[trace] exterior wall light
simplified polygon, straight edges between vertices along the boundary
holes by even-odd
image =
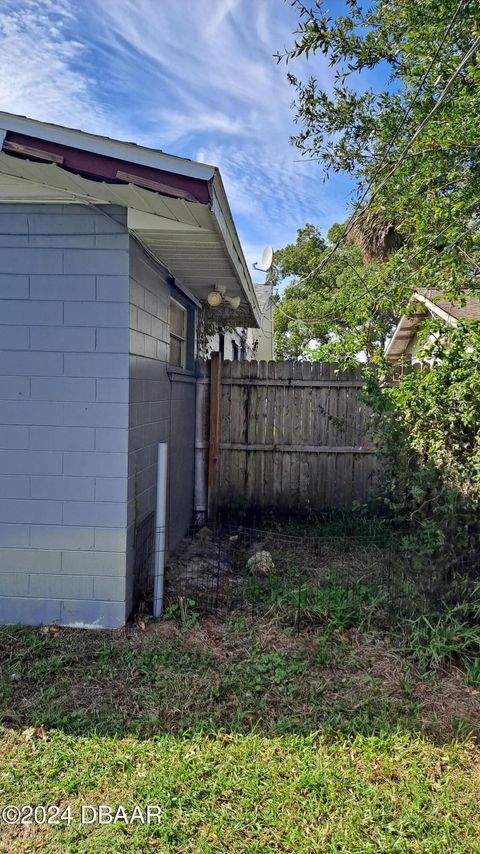
[[[208,304],[213,307],[218,307],[222,302],[222,296],[220,292],[216,291],[211,291],[207,297]]]
[[[231,297],[225,296],[224,298],[225,300],[231,307],[234,310],[238,309],[238,308],[240,304],[240,298],[239,296]]]
[[[239,307],[241,300],[239,296],[231,297],[226,294],[226,287],[218,285],[216,289],[209,292],[207,299],[208,304],[212,307],[219,307],[224,302],[228,303],[233,310],[235,310]]]

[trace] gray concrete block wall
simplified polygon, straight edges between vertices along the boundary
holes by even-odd
[[[128,381],[129,240],[124,209],[107,206],[103,213],[82,205],[1,205],[0,210],[0,495],[0,622],[51,623],[112,627],[122,625],[125,619],[129,396]]]
[[[156,508],[157,446],[159,442],[168,442],[169,489],[168,495],[167,544],[171,550],[191,525],[193,505],[194,446],[195,426],[195,377],[187,372],[180,374],[169,369],[169,307],[172,290],[167,271],[153,262],[138,243],[132,237],[130,252],[130,370],[128,514],[128,559],[127,602],[131,602],[133,587],[133,537],[135,524]]]
[[[194,448],[195,426],[195,377],[177,375],[172,377],[171,420],[175,428],[171,431],[169,470],[169,496],[168,542],[170,548],[174,548],[185,534],[192,523],[193,515],[194,483]]]
[[[131,238],[130,251],[130,301],[129,436],[128,489],[128,541],[127,600],[131,606],[133,602],[133,569],[134,559],[133,542],[135,525],[156,508],[157,443],[168,441],[170,430],[170,385],[167,370],[169,332],[168,324],[170,292],[166,271],[154,264],[135,240]]]

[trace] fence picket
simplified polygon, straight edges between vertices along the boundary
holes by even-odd
[[[276,509],[292,513],[338,507],[349,507],[355,502],[366,500],[371,493],[378,464],[368,433],[368,413],[361,399],[361,370],[339,372],[338,366],[326,363],[268,362],[224,362],[222,373],[220,432],[219,501],[224,508],[238,501],[255,510]]]

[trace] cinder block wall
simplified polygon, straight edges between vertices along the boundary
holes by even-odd
[[[168,458],[169,480],[168,493],[167,546],[173,549],[191,525],[193,505],[195,416],[195,380],[193,371],[177,372],[169,368],[169,310],[172,291],[167,271],[153,261],[132,237],[130,247],[130,396],[128,542],[127,610],[131,606],[133,591],[133,541],[135,524],[156,508],[157,446],[159,442],[168,442]],[[189,313],[189,367],[193,369],[193,347],[195,312],[192,304],[175,290],[173,296],[184,303]]]
[[[18,205],[0,205],[0,622],[32,624],[51,623],[112,627],[124,624],[126,603],[127,466],[128,460],[129,239],[124,209],[107,206],[108,217],[84,205]]]

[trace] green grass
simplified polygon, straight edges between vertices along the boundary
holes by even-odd
[[[302,634],[268,623],[248,622],[242,627],[215,627],[219,637],[210,637],[211,624],[181,632],[174,623],[163,623],[146,633],[136,630],[125,633],[63,631],[54,638],[29,629],[1,629],[0,721],[15,727],[44,726],[79,735],[92,732],[103,735],[131,735],[144,738],[168,732],[177,735],[195,732],[213,734],[220,731],[248,733],[253,728],[270,735],[291,732],[306,734],[333,726],[335,731],[375,733],[386,724],[415,726],[416,700],[405,703],[403,696],[386,696],[375,682],[359,686],[355,696],[345,701],[345,691],[330,683],[343,679],[342,688],[349,689],[349,676],[357,673],[358,663],[348,637],[332,626]],[[341,705],[341,714],[337,715],[336,703]]]
[[[97,852],[150,851],[181,852],[352,852],[420,852],[478,852],[478,794],[475,790],[474,751],[467,745],[434,746],[427,741],[400,733],[367,738],[359,736],[351,740],[326,741],[319,736],[266,737],[258,734],[176,737],[167,735],[148,740],[69,736],[55,731],[46,742],[26,742],[18,732],[6,731],[2,735],[3,756],[0,784],[3,802],[57,803],[62,807],[70,805],[73,819],[70,826],[6,830],[3,837],[4,851]],[[163,817],[159,825],[80,826],[78,819],[81,804],[122,804],[129,812],[135,804],[159,803]]]
[[[363,603],[347,610],[337,589],[314,601],[318,623],[298,633],[272,619],[234,616],[224,624],[210,619],[182,630],[175,620],[114,632],[63,630],[52,636],[36,629],[0,627],[0,786],[0,804],[70,805],[73,822],[68,826],[10,827],[0,824],[0,852],[69,852],[73,854],[157,851],[166,852],[380,852],[480,852],[478,809],[479,756],[472,733],[480,721],[477,692],[454,674],[420,675],[413,660],[400,653],[382,631],[364,633],[355,624],[364,624]],[[152,803],[162,807],[162,822],[157,825],[79,825],[81,804],[123,805],[127,810]]]

